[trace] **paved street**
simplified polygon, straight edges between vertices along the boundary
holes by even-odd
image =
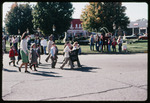
[[[78,56],[83,67],[81,68],[77,68],[76,62],[73,70],[69,69],[68,65],[64,66],[64,70],[59,69],[64,56],[58,55],[58,62],[55,69],[51,69],[50,59],[48,63],[44,62],[47,55],[42,55],[41,60],[42,64],[36,69],[39,71],[33,71],[29,69],[30,73],[24,73],[24,67],[20,73],[17,67],[10,66],[8,65],[9,59],[8,54],[4,54],[2,78],[2,97],[4,101],[10,100],[24,101],[28,100],[39,101],[93,101],[145,101],[147,98],[147,85],[148,71],[147,73],[148,65],[148,56],[147,52],[142,54],[104,54],[82,55]],[[21,64],[21,61],[18,63]]]

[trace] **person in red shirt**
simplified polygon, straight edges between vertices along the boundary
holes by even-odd
[[[113,53],[115,51],[116,53],[116,47],[117,43],[114,37],[113,40],[112,45]]]
[[[13,47],[15,46],[11,46],[9,53],[9,57],[11,61],[9,62],[9,66],[12,62],[14,67],[15,65],[16,67],[15,63],[15,56],[19,55],[18,54],[15,48]]]

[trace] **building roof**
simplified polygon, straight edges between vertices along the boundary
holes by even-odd
[[[139,19],[139,20],[131,22],[130,23],[127,27],[128,28],[147,28],[148,26],[148,20],[144,19]]]

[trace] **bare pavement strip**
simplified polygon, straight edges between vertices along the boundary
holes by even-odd
[[[140,54],[104,54],[84,55],[80,55],[79,58],[83,68],[77,68],[76,62],[73,70],[69,69],[69,67],[67,64],[64,68],[64,70],[59,69],[60,65],[63,60],[63,56],[61,55],[58,56],[58,62],[55,69],[52,69],[50,63],[52,61],[45,62],[46,55],[42,55],[41,60],[42,64],[36,69],[39,71],[33,71],[29,69],[30,73],[24,73],[24,67],[20,73],[17,67],[10,66],[8,65],[9,59],[8,54],[4,54],[3,60],[2,83],[2,99],[5,101],[16,101],[14,100],[21,101],[143,101],[147,100],[148,94],[147,96],[148,69],[148,53],[142,53]],[[21,64],[21,61],[18,63]]]

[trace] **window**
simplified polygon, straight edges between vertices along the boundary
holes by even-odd
[[[81,28],[81,24],[79,24],[79,28]]]
[[[78,24],[76,24],[76,29],[78,26]]]

